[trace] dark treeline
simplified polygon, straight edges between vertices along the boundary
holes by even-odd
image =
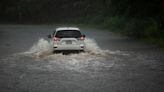
[[[57,23],[62,22],[67,23],[71,22],[72,23],[76,23],[91,24],[98,25],[105,28],[131,36],[139,38],[145,38],[151,40],[151,42],[159,43],[164,45],[163,41],[164,37],[164,32],[162,31],[164,28],[164,0],[0,0],[0,22],[3,23]]]
[[[136,17],[140,18],[147,17],[153,17],[157,18],[159,16],[158,12],[159,12],[158,6],[159,8],[159,1],[157,0],[150,0],[152,1],[144,0],[1,0],[0,3],[0,10],[1,14],[0,15],[1,21],[25,21],[30,20],[37,21],[41,20],[54,21],[59,21],[72,18],[78,17],[82,17],[95,15],[102,16],[112,16],[116,15],[128,17]]]
[[[62,21],[68,19],[77,17],[82,16],[86,16],[86,14],[91,14],[97,11],[93,11],[97,9],[91,0],[90,1],[88,0],[1,0],[0,3],[0,9],[1,15],[0,13],[1,21],[8,21],[8,22],[12,21],[19,22],[24,22],[31,21],[35,22],[48,21],[46,22],[53,21],[51,22]]]

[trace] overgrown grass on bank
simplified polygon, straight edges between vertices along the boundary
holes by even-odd
[[[138,19],[136,18],[127,18],[119,16],[110,17],[106,17],[99,15],[101,16],[91,17],[85,17],[77,19],[76,19],[75,23],[81,23],[88,26],[93,26],[101,28],[104,28],[120,34],[126,35],[130,37],[136,38],[141,40],[147,42],[157,45],[160,47],[164,48],[164,32],[161,31],[159,27],[158,23],[155,19],[151,18]]]

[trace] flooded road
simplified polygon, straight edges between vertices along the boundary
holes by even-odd
[[[0,92],[164,92],[164,52],[154,46],[147,44],[142,43],[130,38],[119,36],[105,30],[92,29],[86,28],[81,28],[81,30],[87,37],[85,41],[87,49],[85,53],[73,54],[66,55],[60,54],[52,54],[52,48],[46,36],[54,31],[57,26],[49,25],[0,25],[0,88]]]

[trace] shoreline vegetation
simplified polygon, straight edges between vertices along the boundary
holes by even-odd
[[[105,29],[124,35],[134,38],[142,40],[156,45],[162,48],[164,48],[164,0],[150,0],[152,1],[144,0],[93,0],[79,0],[11,0],[5,1],[7,0],[1,0],[0,3],[0,23],[3,24],[34,24],[32,25],[39,24],[79,24],[81,25],[97,27]]]
[[[113,16],[115,17],[102,17],[102,18],[101,22],[99,17],[98,19],[100,20],[96,20],[92,21],[92,18],[88,18],[89,21],[84,21],[88,19],[84,18],[75,19],[73,23],[81,25],[85,27],[91,27],[103,29],[111,31],[115,33],[123,35],[137,39],[141,41],[143,41],[147,43],[153,44],[161,48],[164,48],[164,32],[160,29],[158,21],[152,18],[142,19],[138,19],[134,18],[130,19],[123,17],[117,16]]]

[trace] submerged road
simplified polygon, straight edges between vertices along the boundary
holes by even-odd
[[[84,28],[81,28],[81,30],[87,37],[85,41],[88,50],[84,53],[64,55],[60,54],[53,54],[49,40],[45,37],[49,34],[52,33],[56,26],[50,25],[0,25],[0,92],[164,92],[164,52],[156,47],[149,44],[142,43],[130,38],[116,35],[108,31],[104,30]]]

